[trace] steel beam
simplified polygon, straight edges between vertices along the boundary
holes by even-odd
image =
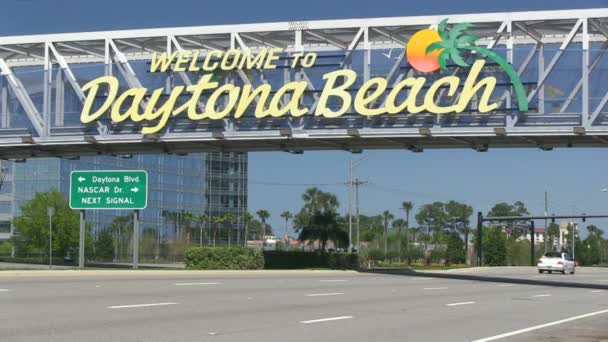
[[[7,81],[9,85],[15,94],[19,103],[20,103],[29,119],[32,126],[39,137],[47,136],[44,122],[42,117],[38,110],[34,104],[20,80],[15,75],[6,63],[4,59],[0,58],[0,71]]]

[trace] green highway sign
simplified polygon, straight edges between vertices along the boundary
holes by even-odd
[[[144,209],[147,205],[147,172],[142,170],[110,170],[106,171],[90,170],[84,170],[80,171],[72,171],[70,178],[70,207],[73,209]]]

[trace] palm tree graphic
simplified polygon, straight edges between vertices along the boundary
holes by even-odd
[[[515,91],[518,103],[519,112],[524,112],[528,110],[528,102],[524,87],[519,76],[510,63],[500,56],[488,49],[474,45],[479,38],[473,35],[466,34],[465,30],[473,26],[471,23],[461,23],[457,24],[450,30],[448,30],[447,23],[447,19],[443,19],[438,26],[438,31],[441,41],[434,42],[429,45],[426,50],[426,54],[430,54],[434,51],[442,49],[438,57],[439,64],[442,70],[447,70],[447,61],[451,59],[456,65],[463,67],[470,66],[461,55],[464,50],[473,51],[493,60],[504,70],[510,79]]]

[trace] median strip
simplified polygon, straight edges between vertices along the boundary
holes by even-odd
[[[298,322],[304,324],[318,323],[323,322],[340,320],[351,319],[354,317],[352,316],[340,316],[336,317],[327,318],[311,320],[303,321]]]
[[[454,303],[446,304],[446,306],[456,306],[469,305],[474,304],[477,302],[472,302],[473,301],[469,302],[464,302]]]
[[[168,302],[164,303],[155,303],[145,304],[125,305],[109,306],[105,308],[111,309],[115,309],[132,308],[146,307],[159,306],[176,305],[179,303],[171,302]]]
[[[345,295],[343,294],[345,293],[321,293],[317,294],[309,294],[306,296],[310,297],[325,296]]]

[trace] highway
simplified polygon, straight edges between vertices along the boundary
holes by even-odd
[[[482,282],[409,276],[326,271],[201,272],[175,271],[84,271],[0,271],[0,341],[313,341],[600,341],[608,339],[608,291],[547,286]],[[572,277],[589,278],[608,283],[608,272],[581,269]]]

